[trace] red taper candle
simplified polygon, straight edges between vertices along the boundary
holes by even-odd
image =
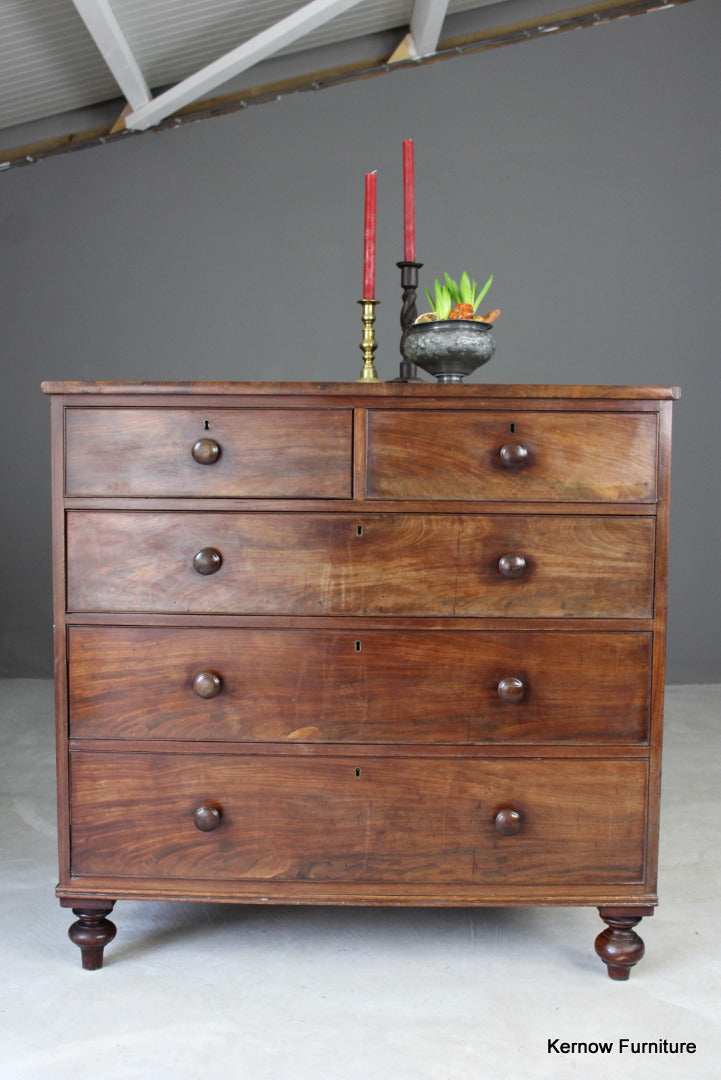
[[[414,262],[416,258],[415,217],[414,155],[414,147],[413,140],[408,139],[403,141],[403,208],[404,230],[404,261]]]
[[[375,299],[376,229],[376,189],[377,175],[375,171],[365,175],[364,247],[363,270],[363,299]]]

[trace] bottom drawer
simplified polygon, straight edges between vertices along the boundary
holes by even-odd
[[[73,876],[108,875],[157,879],[269,880],[335,882],[587,884],[640,882],[643,874],[647,766],[644,760],[496,759],[266,756],[78,751],[71,752],[71,860]]]

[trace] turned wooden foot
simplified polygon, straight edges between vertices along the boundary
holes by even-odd
[[[606,963],[609,977],[615,980],[625,980],[629,978],[631,968],[643,957],[645,949],[643,941],[633,928],[641,921],[642,915],[652,913],[652,909],[639,911],[631,908],[599,908],[599,912],[608,928],[598,935],[595,942],[595,949],[600,958]]]
[[[62,906],[72,906],[73,913],[78,917],[76,922],[71,925],[68,931],[68,936],[81,950],[83,968],[87,970],[96,970],[102,968],[104,947],[116,936],[116,925],[105,917],[113,910],[115,901],[101,900],[72,900]]]

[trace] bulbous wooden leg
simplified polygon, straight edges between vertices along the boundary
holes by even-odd
[[[597,936],[595,943],[595,949],[600,958],[606,963],[609,977],[615,980],[625,980],[629,978],[631,968],[643,957],[645,949],[643,941],[633,928],[641,921],[642,914],[649,913],[643,910],[639,913],[632,909],[614,908],[599,908],[600,915],[608,927]]]
[[[113,910],[115,901],[101,900],[72,900],[72,912],[79,918],[69,928],[68,935],[73,942],[81,948],[82,967],[87,970],[96,970],[102,968],[104,947],[116,936],[116,925],[105,917]]]

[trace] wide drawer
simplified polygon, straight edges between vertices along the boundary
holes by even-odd
[[[67,513],[67,603],[70,611],[125,612],[181,612],[307,615],[572,616],[651,617],[655,520],[647,517],[527,515],[464,515],[270,513],[71,511]]]
[[[162,879],[173,878],[379,882],[556,883],[628,883],[642,880],[647,764],[637,760],[498,760],[270,757],[218,757],[206,754],[103,753],[76,751],[71,754],[71,863],[73,875],[110,875]],[[498,830],[512,823],[508,811],[516,812],[521,831],[509,836]]]
[[[367,496],[381,499],[488,500],[623,502],[653,502],[656,497],[657,450],[657,419],[654,414],[636,413],[471,412],[446,410],[420,411],[371,410],[368,415]]]
[[[150,739],[200,741],[274,741],[432,744],[531,743],[643,743],[648,740],[651,634],[641,633],[430,631],[232,629],[71,626],[68,631],[70,737],[77,738]]]
[[[143,496],[348,498],[352,492],[352,410],[348,409],[170,408],[68,408],[65,413],[67,496]]]

